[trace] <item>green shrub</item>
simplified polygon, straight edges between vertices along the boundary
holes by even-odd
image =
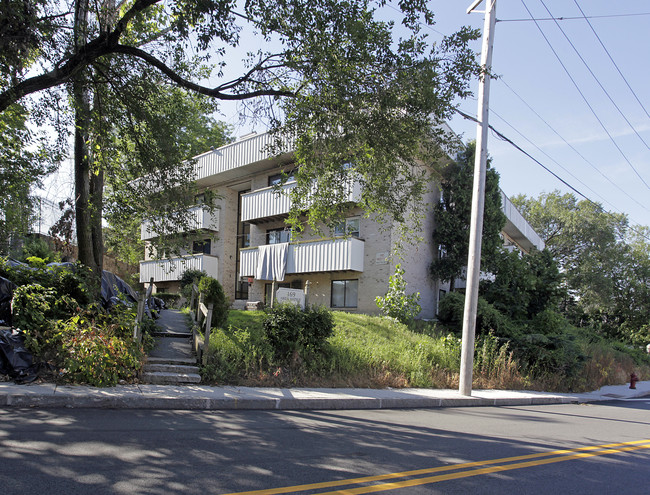
[[[154,296],[164,301],[167,308],[173,308],[178,307],[180,301],[181,295],[180,293],[155,293]]]
[[[145,334],[142,345],[132,339],[135,315],[131,309],[117,305],[111,314],[98,310],[83,311],[69,319],[57,323],[58,358],[56,364],[60,367],[63,378],[76,383],[85,383],[95,386],[114,386],[121,380],[132,380],[141,368],[147,347],[151,347],[151,339]]]
[[[398,263],[395,268],[395,273],[389,277],[389,288],[384,297],[378,296],[375,299],[376,304],[384,315],[395,318],[402,323],[407,324],[413,321],[420,312],[421,308],[419,304],[420,296],[419,292],[408,295],[406,295],[406,282],[403,276],[405,272]]]
[[[68,316],[74,312],[77,307],[76,301],[67,296],[58,296],[54,288],[47,288],[37,284],[30,284],[17,287],[14,293],[12,301],[12,317],[13,325],[22,330],[25,336],[27,349],[35,355],[47,358],[54,352],[54,326],[57,319]]]
[[[297,356],[305,357],[308,353],[318,353],[322,351],[327,338],[333,333],[333,321],[331,312],[323,307],[309,307],[304,310],[291,303],[279,304],[267,311],[263,321],[263,326],[266,338],[274,351],[275,357],[280,363],[286,363]]]
[[[201,278],[208,275],[205,271],[199,270],[191,269],[185,271],[182,275],[180,281],[180,290],[181,294],[186,300],[188,305],[191,299],[192,291],[192,284],[198,284]]]
[[[476,330],[476,334],[487,334],[491,331],[500,336],[504,336],[508,337],[512,335],[513,331],[512,325],[508,318],[499,312],[496,308],[481,297],[479,297],[477,307]],[[438,317],[439,321],[449,329],[459,334],[462,332],[465,296],[458,292],[452,292],[445,295],[439,302]]]
[[[211,327],[220,328],[226,325],[228,314],[230,304],[226,297],[221,284],[215,279],[209,276],[205,276],[200,279],[198,286],[199,291],[203,296],[203,302],[207,305],[212,304],[213,308],[211,324]]]

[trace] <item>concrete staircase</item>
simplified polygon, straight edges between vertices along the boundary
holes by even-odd
[[[172,385],[195,384],[201,382],[195,354],[192,349],[191,338],[191,332],[187,324],[186,316],[178,311],[166,309],[160,312],[160,316],[156,323],[159,329],[154,335],[156,341],[156,345],[149,355],[141,376],[142,382],[151,384]]]

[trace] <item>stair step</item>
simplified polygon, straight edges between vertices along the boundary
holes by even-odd
[[[158,364],[146,364],[144,367],[144,372],[164,372],[186,374],[198,374],[199,370],[198,366],[184,365],[173,364],[163,363]]]
[[[192,334],[189,332],[183,332],[163,331],[155,331],[151,333],[154,337],[177,338],[188,338],[188,339],[192,337]]]
[[[168,357],[153,357],[151,356],[147,358],[147,364],[160,364],[183,365],[196,365],[197,361],[195,357],[180,357],[176,358]]]
[[[196,383],[200,383],[201,379],[200,375],[195,373],[190,373],[186,374],[182,373],[158,372],[145,372],[142,376],[142,381],[146,383],[167,385],[176,384]]]

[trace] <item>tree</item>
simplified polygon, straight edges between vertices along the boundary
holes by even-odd
[[[14,104],[0,115],[0,182],[2,186],[0,197],[0,254],[6,255],[10,253],[12,241],[23,237],[29,230],[32,219],[33,202],[32,189],[40,184],[41,179],[53,169],[52,161],[57,159],[55,150],[49,149],[27,126],[28,112],[22,105]]]
[[[470,142],[458,155],[455,163],[449,164],[442,173],[440,202],[434,206],[435,225],[432,239],[439,247],[439,257],[430,265],[430,273],[434,278],[450,282],[450,290],[453,291],[455,279],[461,277],[466,266],[468,257],[473,177],[475,150],[475,142]],[[499,186],[499,174],[488,165],[486,176],[484,218],[482,238],[481,263],[482,271],[494,272],[494,260],[503,243],[500,233],[506,222],[506,218],[501,209],[501,194]]]
[[[468,79],[480,71],[467,44],[479,34],[466,28],[442,41],[430,51],[421,32],[421,23],[433,25],[433,14],[422,1],[400,1],[402,38],[394,39],[395,23],[376,20],[376,9],[384,7],[384,0],[316,0],[249,0],[241,8],[231,0],[188,1],[134,0],[127,2],[75,0],[69,13],[67,4],[45,0],[32,3],[26,14],[20,10],[20,0],[8,0],[14,8],[8,11],[7,24],[18,36],[18,48],[8,55],[27,52],[43,71],[27,72],[33,65],[15,62],[21,57],[3,57],[0,96],[0,111],[26,96],[46,92],[53,102],[64,104],[59,90],[70,83],[74,114],[77,236],[81,261],[97,270],[101,267],[104,164],[112,150],[113,132],[123,124],[108,108],[120,94],[114,81],[133,81],[136,90],[154,89],[150,82],[164,77],[166,84],[220,100],[254,100],[254,110],[267,117],[277,137],[275,153],[295,147],[299,170],[296,194],[296,211],[313,190],[309,220],[313,224],[331,216],[332,205],[342,202],[341,186],[351,176],[364,184],[362,205],[401,220],[411,204],[416,206],[428,179],[425,165],[430,165],[446,142],[439,125],[451,112],[453,99],[468,95]],[[272,48],[246,56],[244,73],[231,79],[225,75],[228,48],[239,46],[241,28],[251,26]],[[216,60],[216,87],[201,84],[211,75],[202,69],[209,60]],[[148,168],[140,185],[148,185],[150,191],[162,190],[152,177],[163,177]],[[179,180],[174,191],[187,192],[188,174],[179,174],[166,181]],[[132,118],[127,123],[135,136],[141,121]],[[147,144],[136,138],[133,142],[150,152]],[[187,54],[190,46],[197,51],[191,59]],[[169,218],[170,208],[162,208],[163,217]]]
[[[565,312],[575,325],[590,326],[610,336],[626,338],[647,323],[647,315],[650,310],[650,282],[649,276],[650,260],[647,239],[648,228],[637,229],[638,234],[631,234],[626,215],[605,212],[599,204],[584,200],[579,202],[575,196],[556,191],[543,194],[538,198],[519,196],[511,199],[545,242],[547,249],[553,254],[563,275],[569,296],[564,305]]]

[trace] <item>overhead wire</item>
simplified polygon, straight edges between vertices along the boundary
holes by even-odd
[[[613,186],[630,199],[643,208],[647,210],[648,208],[629,194],[630,193],[617,184],[607,175],[589,160],[574,146],[566,139],[549,123],[520,95],[511,87],[503,77],[499,77],[497,81],[503,84],[534,114],[556,135],[571,149],[593,169]]]
[[[629,83],[627,79],[623,74],[621,70],[614,60],[612,56],[606,47],[602,40],[589,20],[589,16],[586,16],[584,12],[576,0],[574,2],[581,13],[583,18],[589,26],[593,33],[596,38],[621,77],[636,100],[639,105],[643,110],[648,118],[650,118],[650,114],[641,101]]]
[[[609,138],[626,162],[645,186],[646,188],[650,190],[650,186],[648,184],[631,162],[609,131],[595,111],[595,110],[586,97],[573,77],[546,35],[539,24],[535,19],[525,2],[525,0],[521,0],[522,3],[534,22],[539,31],[553,53],[580,95],[585,103],[592,113]]]
[[[648,144],[639,133],[633,124],[629,120],[596,75],[563,29],[556,20],[555,23],[560,31],[568,42],[594,79],[598,85],[605,94],[628,125],[645,146],[650,151],[650,147]],[[552,15],[550,11],[544,2],[544,0],[540,0],[540,1],[549,14]]]
[[[643,13],[613,14],[605,15],[592,15],[587,17],[583,16],[564,16],[560,17],[538,18],[505,19],[497,19],[496,23],[497,22],[519,22],[542,21],[552,21],[556,20],[560,21],[571,20],[581,20],[585,18],[593,19],[604,18],[630,17],[643,16],[650,16],[650,12],[645,12]]]
[[[512,140],[496,129],[490,124],[488,124],[488,128],[493,132],[496,137],[506,142],[522,153],[537,164],[567,187],[603,213],[610,214],[611,216],[611,213],[603,209],[602,205],[592,200],[586,195],[557,174],[517,144]],[[464,112],[457,108],[453,110],[464,118],[479,124],[478,119]],[[635,225],[628,225],[629,228],[640,236],[650,241],[650,237],[643,230],[635,228]]]

